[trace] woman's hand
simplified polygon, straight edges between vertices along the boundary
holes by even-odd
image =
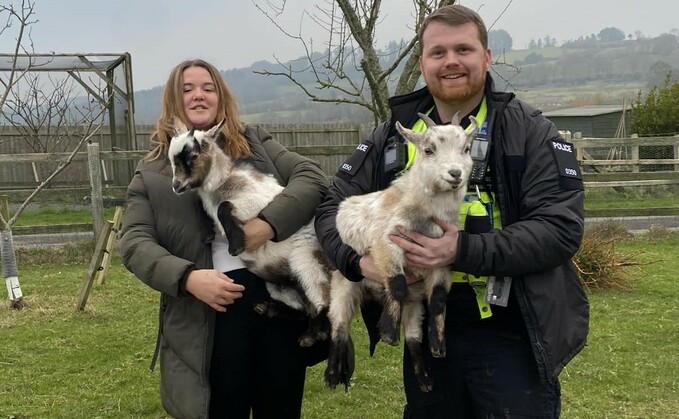
[[[268,241],[274,239],[274,232],[271,226],[265,221],[259,218],[254,218],[243,224],[243,230],[245,237],[245,251],[252,252],[256,250]]]
[[[439,220],[434,220],[443,230],[443,235],[439,238],[431,238],[415,232],[406,230],[400,227],[397,228],[398,234],[389,235],[390,239],[406,251],[405,258],[409,266],[420,268],[436,268],[448,266],[455,262],[457,253],[457,245],[459,229],[455,225]]]
[[[200,269],[190,272],[186,280],[185,290],[217,311],[222,312],[227,311],[226,306],[233,304],[237,299],[242,297],[242,293],[245,289],[242,285],[234,283],[233,280],[226,275],[213,269]]]

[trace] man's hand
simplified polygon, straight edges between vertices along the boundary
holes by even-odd
[[[256,250],[268,241],[274,238],[274,232],[271,226],[265,221],[259,218],[254,218],[243,224],[243,230],[245,238],[245,251],[252,252]]]
[[[242,285],[234,283],[233,280],[224,274],[213,269],[200,269],[190,272],[186,280],[186,291],[190,293],[217,311],[222,312],[226,312],[226,306],[233,304],[235,300],[242,297],[242,293],[245,289]]]
[[[406,251],[405,258],[408,265],[412,267],[423,268],[436,268],[448,266],[456,261],[458,234],[459,230],[456,225],[439,220],[434,220],[443,230],[443,235],[439,238],[434,239],[415,232],[406,230],[401,227],[397,227],[398,234],[393,234],[389,235],[390,239]]]

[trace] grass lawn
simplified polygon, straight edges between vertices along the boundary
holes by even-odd
[[[119,260],[115,259],[105,283],[101,285],[94,284],[84,313],[74,313],[74,306],[88,265],[89,255],[69,264],[42,254],[18,253],[20,281],[29,307],[21,312],[2,307],[0,319],[0,419],[55,418],[166,418],[159,400],[159,375],[147,371],[155,343],[158,296],[121,267]],[[679,409],[679,369],[677,345],[679,341],[679,281],[675,280],[679,267],[679,234],[667,234],[657,239],[642,237],[621,243],[618,248],[626,252],[644,251],[637,260],[654,263],[632,272],[634,286],[632,291],[595,291],[590,293],[592,313],[589,345],[562,373],[563,419],[597,418],[675,418]],[[401,349],[379,344],[374,358],[368,358],[366,333],[357,319],[353,328],[357,351],[357,368],[350,391],[330,390],[323,386],[323,363],[308,371],[303,411],[303,418],[316,419],[400,418],[404,399],[401,381]],[[48,264],[33,264],[31,260],[42,260]]]
[[[617,192],[611,188],[607,188],[586,190],[585,195],[585,210],[623,208],[627,209],[642,208],[662,208],[679,207],[679,189],[675,187],[663,188],[639,188],[631,187],[629,188],[623,188],[621,192]]]

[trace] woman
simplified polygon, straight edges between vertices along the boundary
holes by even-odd
[[[252,307],[268,297],[263,281],[246,270],[240,259],[228,255],[226,238],[217,236],[194,191],[178,195],[171,190],[172,175],[167,155],[175,121],[196,129],[208,129],[223,119],[227,121],[222,130],[225,152],[233,158],[249,157],[260,170],[273,174],[286,189],[254,219],[245,224],[246,250],[254,250],[269,240],[284,240],[311,219],[327,188],[327,179],[318,165],[312,161],[288,151],[261,128],[241,125],[235,99],[215,67],[201,60],[180,62],[172,71],[164,91],[162,113],[151,140],[152,150],[139,164],[128,189],[128,205],[123,222],[120,248],[124,265],[145,283],[161,293],[158,348],[161,365],[161,398],[166,411],[177,418],[249,418],[251,413],[253,418],[300,418],[307,359],[296,341],[306,326],[300,319],[270,318],[256,314]]]

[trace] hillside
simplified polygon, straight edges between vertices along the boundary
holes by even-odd
[[[599,42],[576,48],[571,44],[560,47],[540,48],[512,51],[502,54],[494,54],[493,72],[498,88],[514,91],[522,99],[543,110],[583,104],[619,104],[624,99],[633,100],[641,90],[645,92],[649,87],[660,84],[669,70],[679,68],[679,41],[675,35],[665,34],[658,37],[616,42]],[[266,61],[259,61],[248,67],[222,71],[223,76],[238,99],[244,120],[250,122],[285,123],[345,121],[358,122],[371,122],[371,115],[362,107],[347,105],[311,103],[300,89],[284,77],[262,76],[254,72],[263,70],[282,71],[277,64]],[[152,124],[156,122],[161,102],[162,86],[135,92],[135,119],[137,124]],[[310,74],[304,74],[300,80],[310,90],[314,90],[313,79]]]

